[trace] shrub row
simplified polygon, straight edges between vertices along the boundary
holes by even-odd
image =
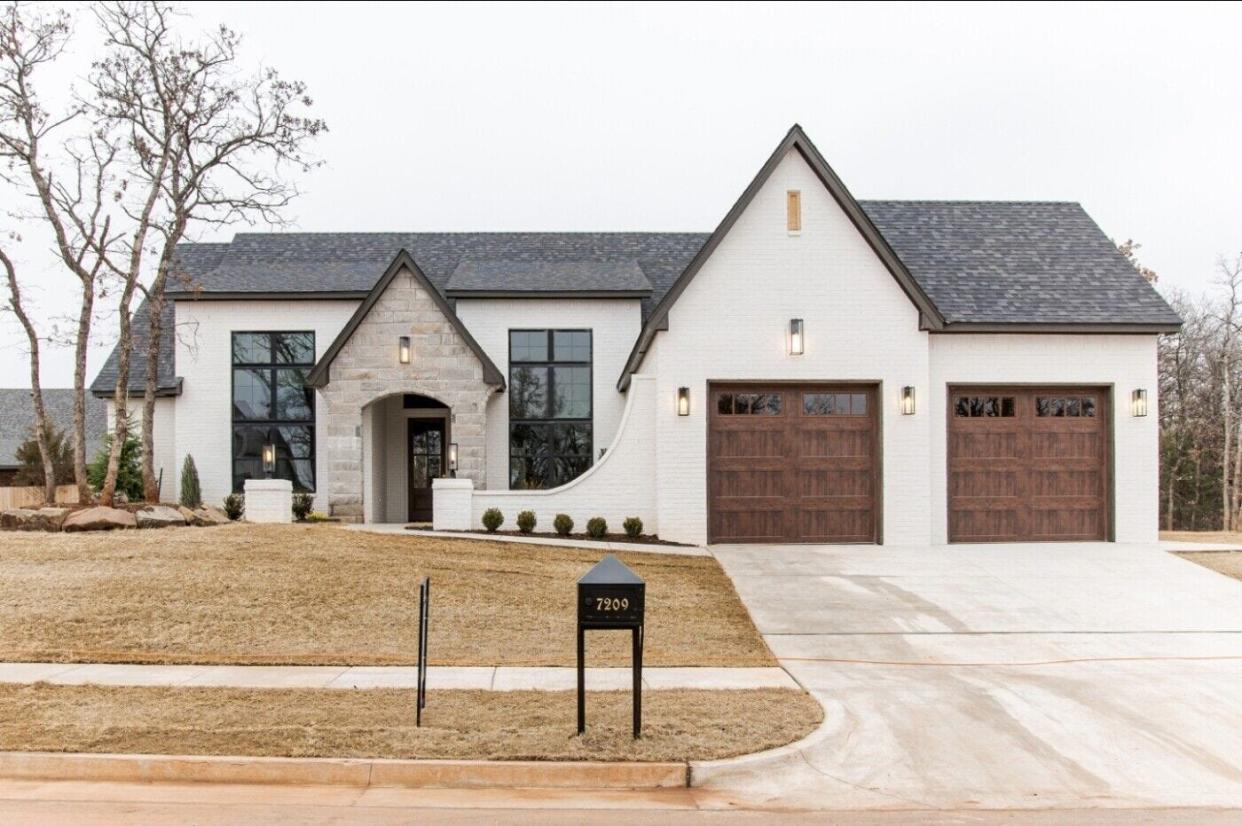
[[[503,513],[498,508],[489,508],[482,516],[482,523],[488,532],[496,532],[505,521]],[[607,520],[599,516],[588,519],[586,526],[586,533],[593,538],[600,539],[608,534]],[[534,511],[524,510],[517,515],[518,530],[524,534],[531,534],[538,523]],[[575,524],[573,519],[567,514],[561,513],[554,516],[553,527],[557,535],[566,536],[571,534]],[[636,538],[642,534],[643,524],[639,517],[629,517],[622,523],[626,535],[631,538]]]

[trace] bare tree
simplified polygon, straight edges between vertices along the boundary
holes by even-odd
[[[54,462],[51,447],[52,432],[44,404],[40,378],[40,341],[36,329],[24,307],[15,266],[4,250],[0,248],[0,263],[5,271],[9,296],[8,310],[16,316],[24,330],[30,350],[29,361],[32,400],[35,416],[34,434],[44,472],[44,499],[47,504],[54,504],[56,485]]]
[[[26,14],[24,6],[12,2],[0,10],[0,157],[5,158],[4,180],[30,192],[37,204],[35,213],[47,223],[54,236],[56,253],[81,287],[75,339],[73,454],[75,479],[81,502],[92,499],[86,472],[87,455],[85,424],[86,360],[100,279],[107,252],[115,239],[111,233],[110,198],[110,168],[117,152],[102,132],[65,137],[62,142],[70,171],[62,178],[44,156],[43,144],[57,139],[65,127],[80,120],[84,108],[78,101],[55,117],[44,108],[32,80],[39,69],[54,62],[62,54],[70,34],[69,19],[65,12]]]
[[[1155,284],[1159,279],[1158,274],[1152,269],[1141,264],[1137,257],[1137,251],[1142,245],[1132,239],[1128,239],[1120,244],[1115,244],[1120,252],[1142,277],[1150,283]]]
[[[216,227],[258,219],[274,225],[283,222],[282,210],[297,194],[297,188],[280,175],[283,166],[305,171],[314,165],[306,153],[309,142],[326,128],[323,121],[299,114],[312,103],[303,84],[283,80],[270,68],[253,77],[237,76],[239,37],[226,27],[188,43],[173,30],[174,8],[161,2],[103,3],[96,11],[110,50],[91,76],[100,116],[125,135],[133,162],[128,176],[146,191],[159,192],[159,204],[137,216],[138,227],[153,234],[154,273],[150,283],[139,282],[136,271],[129,278],[146,297],[147,321],[142,427],[144,496],[151,501],[159,497],[153,458],[154,417],[166,290],[170,280],[186,279],[177,269],[176,248],[193,225]]]

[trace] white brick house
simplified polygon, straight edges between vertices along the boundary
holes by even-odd
[[[535,510],[542,530],[562,511],[579,522],[601,514],[615,531],[632,514],[665,539],[692,542],[879,542],[896,544],[1010,540],[1152,540],[1157,526],[1156,337],[1181,322],[1075,203],[856,201],[799,128],[792,128],[714,233],[407,233],[239,234],[231,243],[186,245],[179,264],[195,289],[174,296],[157,425],[171,431],[156,438],[169,499],[183,456],[194,454],[207,500],[218,500],[266,470],[314,492],[317,508],[353,520],[477,525],[485,508],[499,507],[511,526],[519,510]],[[116,380],[111,361],[93,388],[107,396]],[[461,483],[433,492],[434,479],[454,472]],[[275,447],[275,468],[261,466],[264,444]]]

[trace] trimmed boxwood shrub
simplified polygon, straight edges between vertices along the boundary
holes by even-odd
[[[244,497],[238,493],[231,493],[223,499],[223,509],[227,517],[232,521],[237,521],[244,515]]]
[[[607,533],[607,524],[605,519],[601,517],[594,517],[589,519],[586,525],[586,529],[589,536],[596,539],[602,539]]]
[[[527,534],[532,533],[537,523],[535,512],[526,510],[519,513],[516,520],[517,527],[522,533]]]
[[[567,536],[572,532],[574,525],[574,521],[569,515],[561,513],[555,516],[553,524],[555,530],[558,535]]]
[[[640,517],[629,517],[624,520],[623,525],[624,530],[627,536],[632,539],[636,538],[641,535],[643,528],[643,523]]]
[[[313,495],[305,492],[302,492],[293,494],[292,501],[292,513],[296,521],[301,522],[305,521],[307,516],[313,510]]]
[[[501,511],[496,508],[488,508],[482,516],[482,522],[485,528],[490,532],[494,532],[504,523],[504,517]]]

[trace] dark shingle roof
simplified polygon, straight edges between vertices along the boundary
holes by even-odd
[[[1158,293],[1139,276],[1079,204],[1059,202],[883,201],[858,202],[948,324],[1176,325],[1181,321]],[[709,233],[238,233],[231,243],[187,244],[179,248],[179,267],[183,277],[169,293],[188,298],[195,292],[223,294],[340,293],[361,296],[370,290],[401,248],[408,250],[441,294],[460,289],[485,289],[490,277],[507,290],[557,283],[599,284],[609,277],[630,285],[643,275],[652,292],[642,301],[644,320],[707,240]],[[176,386],[171,305],[169,301],[161,350],[161,388],[170,392]],[[91,388],[97,392],[110,393],[115,377],[115,351]],[[131,389],[142,390],[142,367],[137,361],[131,372]],[[145,337],[145,321],[135,321],[137,347]]]
[[[0,388],[0,468],[16,467],[16,453],[21,444],[33,434],[34,422],[34,410],[29,388]],[[56,427],[67,434],[72,432],[74,397],[73,390],[68,388],[44,388],[43,393],[44,405]],[[104,401],[92,397],[88,394],[86,400],[86,444],[89,457],[100,445],[106,429],[106,410]]]
[[[161,316],[162,332],[160,338],[157,393],[165,394],[175,392],[178,388],[178,381],[175,376],[175,314],[173,301],[166,301]],[[131,356],[128,385],[131,393],[144,393],[146,343],[149,339],[148,305],[145,299],[133,316],[131,332],[133,347]],[[114,348],[90,387],[90,392],[98,395],[111,397],[115,391],[118,369],[119,348]]]
[[[446,285],[447,295],[514,293],[597,293],[650,294],[653,287],[636,260],[567,262],[491,260],[483,261],[468,259],[458,263]]]
[[[948,323],[1129,324],[1176,324],[1181,321],[1161,296],[1140,276],[1078,203],[1052,202],[861,201],[861,205]]]

